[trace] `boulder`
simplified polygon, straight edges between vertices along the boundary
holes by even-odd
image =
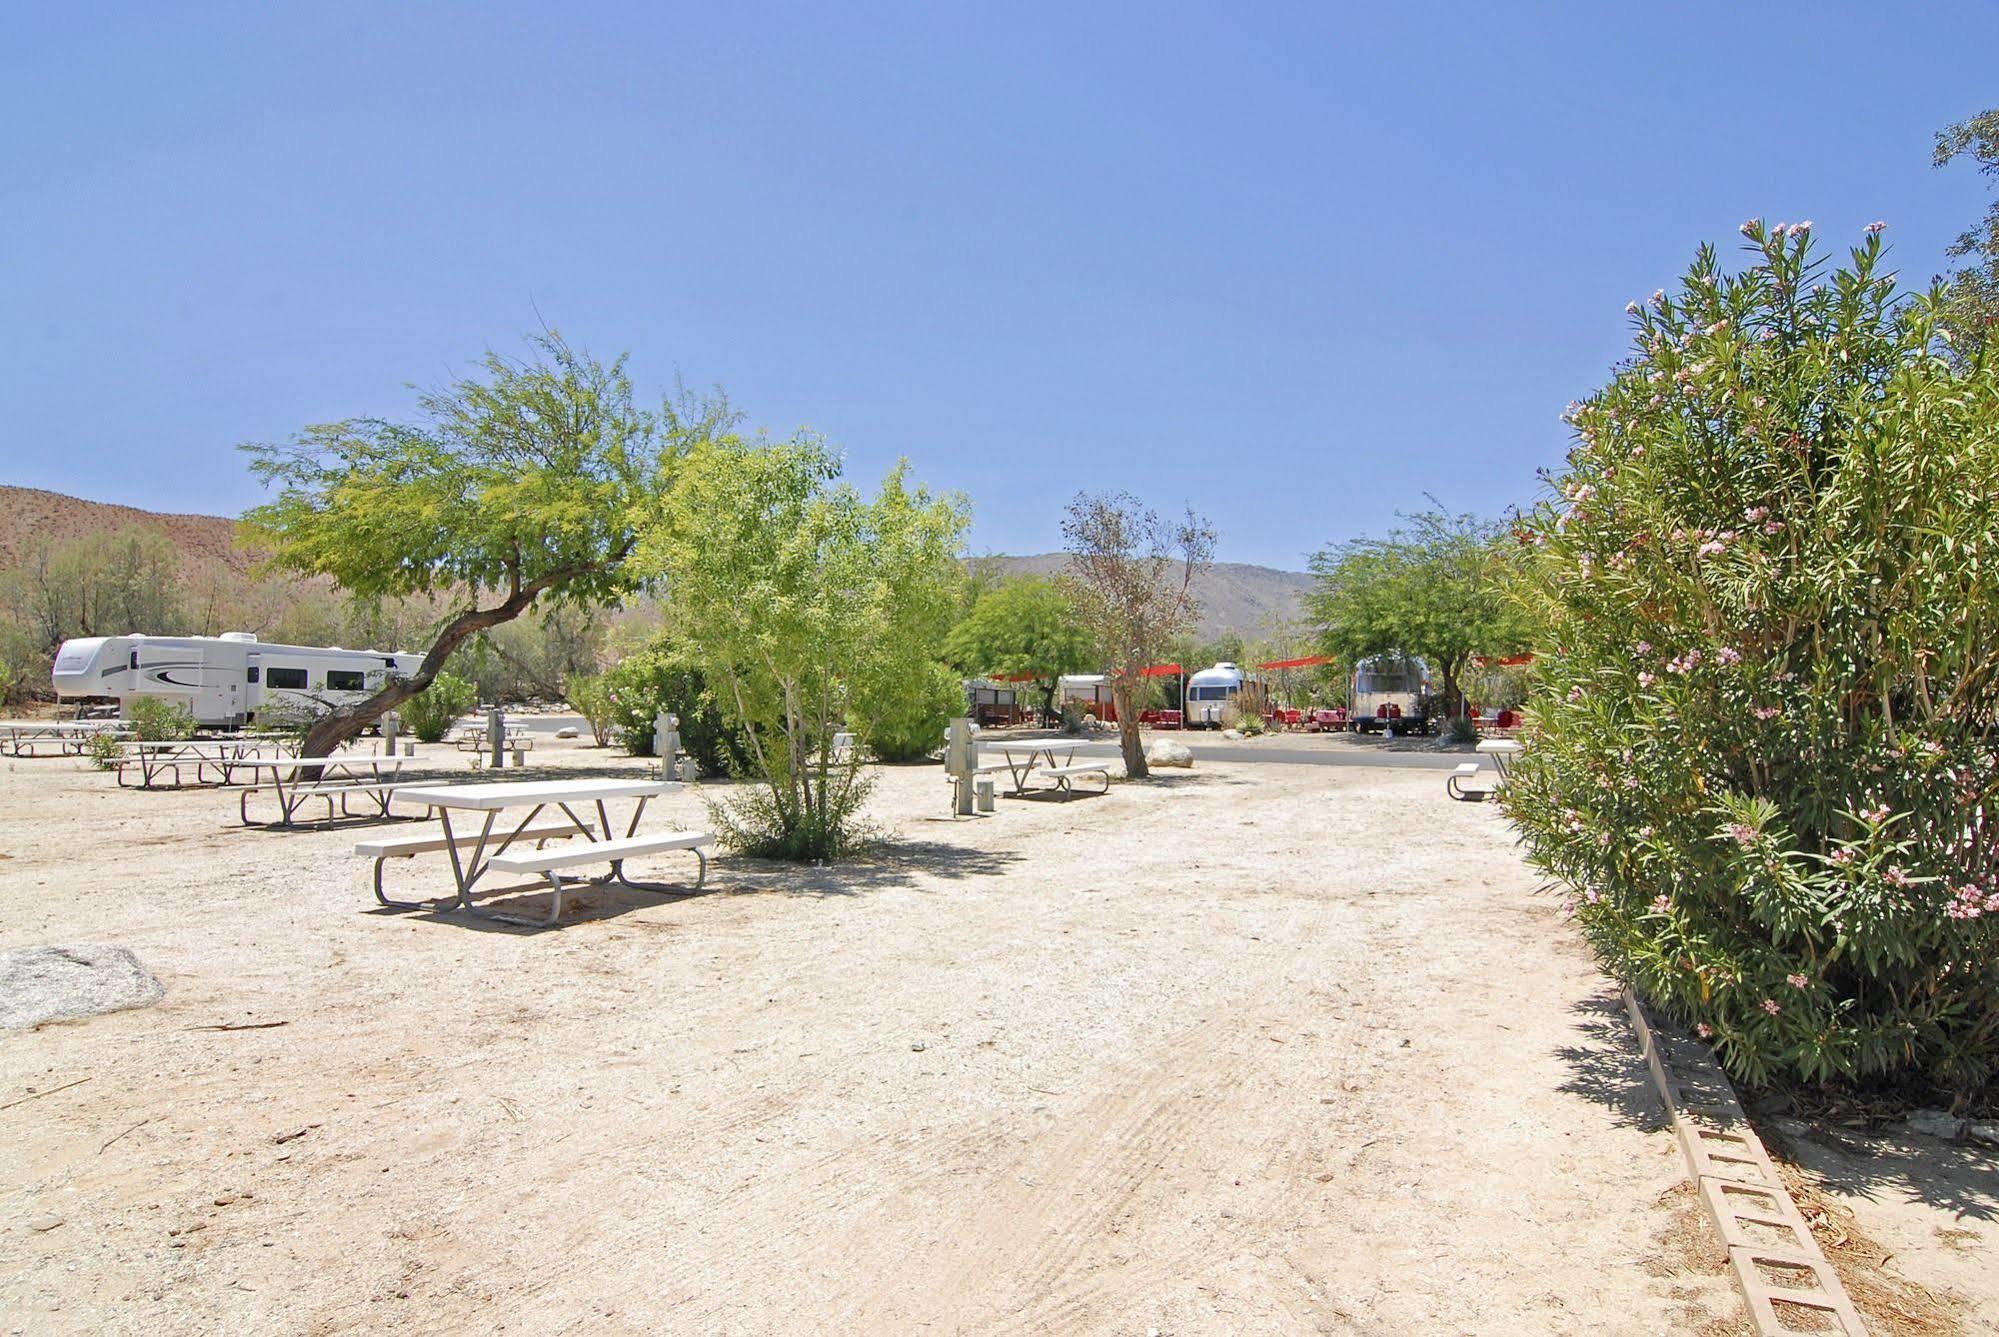
[[[1222,737],[1229,740],[1241,740],[1245,738],[1245,734],[1240,730],[1232,728],[1223,730]]]
[[[164,987],[128,949],[106,944],[87,943],[18,949],[0,952],[0,1029],[22,1029],[54,1021],[78,1019],[109,1012],[152,1005],[164,997]]]
[[[1170,768],[1192,768],[1194,761],[1193,752],[1184,744],[1173,739],[1157,738],[1148,743],[1145,753],[1148,766]]]
[[[564,726],[556,730],[555,737],[559,739],[574,739],[580,736],[580,730],[574,726]]]
[[[1941,1110],[1921,1108],[1908,1116],[1905,1126],[1911,1132],[1950,1141],[1956,1140],[1962,1136],[1966,1121]]]

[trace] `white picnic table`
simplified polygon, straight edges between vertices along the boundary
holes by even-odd
[[[322,786],[344,782],[356,792],[371,792],[383,816],[389,816],[390,785],[405,767],[425,764],[421,759],[398,756],[330,756],[317,757],[247,758],[230,763],[232,770],[248,771],[253,782],[242,791],[238,809],[244,825],[255,825],[247,815],[248,797],[262,787],[258,779],[266,774],[278,800],[281,816],[276,825],[291,827],[293,814],[307,800],[315,796],[328,797]],[[316,769],[320,774],[312,781],[302,781],[299,772]],[[329,797],[329,819],[333,807]],[[344,795],[341,810],[346,812]]]
[[[587,842],[618,840],[608,805],[617,800],[637,800],[623,836],[633,838],[649,800],[680,790],[678,782],[642,779],[582,778],[544,781],[514,781],[416,786],[400,789],[398,798],[430,807],[441,823],[444,848],[449,852],[457,893],[456,908],[477,916],[505,920],[510,918],[481,911],[471,903],[470,892],[496,858],[551,805],[561,810]],[[452,811],[484,813],[482,825],[468,857],[460,858],[460,838],[453,832]],[[517,825],[496,835],[495,827],[502,811],[528,809]],[[595,884],[622,878],[622,866],[613,861],[611,873],[591,880]],[[575,810],[595,806],[597,829]]]
[[[1494,765],[1502,781],[1507,779],[1510,762],[1524,751],[1523,745],[1516,738],[1485,739],[1476,745],[1476,752],[1492,757]]]
[[[91,739],[101,734],[116,736],[129,729],[129,722],[122,720],[95,721],[0,721],[0,747],[14,757],[30,758],[46,755],[82,755]],[[43,747],[53,747],[53,753],[44,754]]]
[[[1037,767],[1059,768],[1073,764],[1078,745],[1077,741],[1044,739],[995,743],[994,747],[1004,758],[1002,765],[1013,777],[1012,793],[1018,795],[1027,792],[1027,781]],[[1067,789],[1067,776],[1059,777],[1058,788]]]
[[[116,771],[118,784],[127,787],[126,776],[127,768],[137,765],[141,778],[137,788],[154,788],[156,777],[172,770],[176,787],[182,783],[181,766],[193,765],[196,784],[230,784],[233,771],[249,761],[267,757],[284,757],[288,751],[282,741],[230,739],[122,741]],[[211,782],[209,772],[216,773]]]

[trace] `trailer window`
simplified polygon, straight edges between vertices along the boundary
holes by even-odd
[[[139,651],[136,649],[130,652],[128,666],[129,670],[136,671],[139,667]]]
[[[252,665],[247,668],[246,673],[246,682],[253,685],[260,683],[261,670],[260,666]]]
[[[363,691],[365,681],[364,672],[356,670],[328,670],[326,677],[327,690],[342,691]]]
[[[302,690],[308,686],[308,675],[306,669],[275,666],[270,667],[266,679],[266,685],[275,689],[289,689]]]
[[[1226,685],[1202,685],[1193,687],[1190,693],[1190,699],[1197,701],[1226,701],[1232,690]]]

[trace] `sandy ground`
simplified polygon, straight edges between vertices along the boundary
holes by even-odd
[[[824,870],[718,860],[706,894],[673,900],[593,890],[558,931],[533,933],[375,908],[352,841],[380,826],[284,833],[239,827],[232,798],[212,792],[132,793],[68,761],[0,761],[0,946],[98,940],[131,946],[168,984],[160,1006],[0,1037],[0,1326],[16,1331],[1039,1332],[1642,1332],[1728,1328],[1733,1292],[1701,1252],[1682,1170],[1607,989],[1489,807],[1448,803],[1434,774],[1265,764],[1225,766],[1073,802],[1003,801],[997,817],[952,821],[937,768],[887,770],[872,807],[897,840],[878,858]],[[656,803],[648,827],[703,822],[693,791]],[[542,743],[546,769],[613,766],[603,753]],[[423,859],[392,872],[400,887],[442,889],[445,865]]]

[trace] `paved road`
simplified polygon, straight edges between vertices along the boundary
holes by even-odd
[[[1466,760],[1479,760],[1475,755],[1454,752],[1392,751],[1379,747],[1325,743],[1309,744],[1279,738],[1263,742],[1228,743],[1199,740],[1194,743],[1197,760],[1447,770]],[[561,727],[575,727],[587,733],[587,726],[579,715],[509,715],[509,722],[523,724],[530,733],[551,735]],[[1115,738],[1078,740],[1079,755],[1112,757],[1120,751]]]

